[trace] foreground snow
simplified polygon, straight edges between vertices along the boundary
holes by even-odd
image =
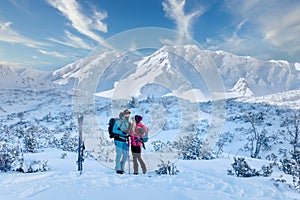
[[[50,171],[27,174],[14,172],[0,173],[0,199],[5,200],[22,199],[35,200],[74,199],[128,199],[132,198],[153,199],[200,199],[213,200],[220,199],[224,200],[228,199],[299,199],[299,193],[293,191],[285,184],[280,184],[277,188],[270,177],[239,178],[235,176],[231,176],[227,175],[227,169],[230,169],[234,159],[228,157],[207,161],[202,160],[192,161],[188,161],[178,160],[175,164],[180,172],[178,175],[158,175],[153,172],[149,172],[148,174],[135,176],[130,174],[119,175],[115,174],[114,170],[92,159],[86,159],[84,163],[84,170],[81,176],[77,170],[75,153],[69,153],[66,159],[60,158],[63,152],[55,149],[49,149],[44,152],[37,154],[26,155],[25,159],[36,158],[49,161]],[[249,160],[249,164],[255,168],[260,168],[264,163],[260,160]],[[281,176],[274,171],[272,177]]]

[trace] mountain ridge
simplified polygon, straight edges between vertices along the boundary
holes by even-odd
[[[177,87],[172,88],[174,85],[178,85],[178,81],[181,75],[181,80],[187,82],[190,88],[183,91],[186,93],[197,90],[202,99],[209,98],[209,90],[206,84],[205,79],[201,80],[194,74],[199,73],[189,61],[191,60],[200,63],[201,68],[210,68],[215,67],[218,71],[226,92],[232,92],[233,88],[242,79],[251,90],[254,96],[261,96],[268,95],[280,92],[299,89],[300,81],[300,73],[297,68],[296,63],[292,63],[280,60],[262,61],[249,56],[238,56],[228,52],[203,50],[194,45],[186,45],[184,46],[164,46],[148,56],[141,56],[123,55],[118,52],[113,52],[113,59],[111,63],[99,78],[98,86],[95,93],[103,92],[112,90],[111,93],[117,94],[113,91],[119,84],[135,84],[134,91],[129,91],[136,96],[143,96],[154,95],[155,90],[148,94],[146,93],[150,90],[144,88],[154,84],[156,88],[160,87],[161,95],[165,95]],[[42,72],[20,67],[16,70],[10,71],[12,66],[0,65],[0,74],[3,78],[1,83],[2,87],[9,88],[29,88],[34,86],[35,88],[58,87],[72,89],[76,80],[78,80],[83,72],[87,76],[96,72],[107,54],[105,53],[91,57],[85,57],[67,65],[58,70],[51,72]],[[249,94],[240,91],[240,95],[244,96]],[[14,78],[18,84],[12,84]],[[144,80],[140,79],[143,77],[148,77]],[[120,96],[125,94],[118,92]],[[164,88],[166,85],[171,88]],[[4,77],[4,73],[9,75]],[[166,84],[161,80],[165,80],[167,84]],[[141,83],[142,87],[137,86]],[[155,84],[158,80],[159,84]],[[140,83],[135,81],[140,80]]]

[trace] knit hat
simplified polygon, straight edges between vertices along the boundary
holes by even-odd
[[[142,121],[143,117],[139,115],[135,115],[135,119],[136,123],[140,123],[138,122]]]

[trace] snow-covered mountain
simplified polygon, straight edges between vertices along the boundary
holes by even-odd
[[[232,92],[237,94],[237,96],[253,96],[253,93],[251,89],[248,84],[244,78],[240,78],[238,81],[231,90]]]
[[[0,63],[0,89],[22,89],[27,88],[36,89],[43,89],[53,87],[53,85],[51,81],[51,76],[52,75],[47,72],[38,71],[31,68],[22,67],[11,64],[6,64]]]
[[[298,89],[300,84],[300,73],[297,69],[295,64],[284,61],[261,61],[251,57],[243,57],[220,51],[213,52],[213,51],[202,50],[195,46],[186,45],[188,46],[165,46],[148,56],[138,58],[130,55],[123,55],[115,53],[112,63],[100,77],[99,84],[96,92],[103,92],[98,95],[107,94],[118,94],[121,96],[127,96],[119,91],[131,91],[131,95],[136,96],[140,95],[144,96],[151,95],[165,95],[175,90],[185,81],[189,83],[189,90],[185,90],[185,94],[180,94],[183,96],[192,93],[202,100],[209,97],[209,92],[205,80],[199,78],[193,66],[186,59],[201,63],[200,66],[211,68],[216,66],[221,78],[226,92],[238,92],[241,96],[248,95],[261,96],[291,90]],[[61,69],[52,74],[58,75],[56,81],[62,85],[72,82],[71,79],[77,78],[79,69],[86,68],[92,73],[102,61],[103,55],[92,58],[84,58]],[[116,93],[116,87],[120,87]],[[156,89],[149,89],[154,86]],[[211,67],[212,63],[216,65]]]
[[[30,69],[25,68],[0,65],[1,87],[9,88],[33,86],[38,87],[43,85],[47,85],[51,82],[55,85],[69,89],[73,87],[75,81],[84,78],[88,78],[93,74],[93,81],[99,82],[95,92],[105,96],[114,94],[114,98],[118,98],[116,94],[120,96],[153,96],[174,95],[186,98],[193,96],[200,100],[204,100],[209,99],[210,94],[205,78],[199,78],[199,74],[190,61],[198,63],[202,70],[212,68],[216,68],[224,85],[225,92],[234,92],[239,96],[250,96],[248,95],[260,96],[272,94],[285,91],[299,89],[300,81],[300,72],[296,64],[285,61],[261,61],[251,57],[243,57],[221,51],[213,51],[201,50],[197,46],[188,45],[184,46],[165,46],[150,55],[138,57],[130,54],[124,55],[114,51],[101,54],[96,56],[83,58],[60,69],[50,73],[40,72]],[[219,75],[216,74],[209,78],[213,79]],[[106,68],[103,72],[99,72],[100,68]],[[182,92],[178,89],[183,87],[185,88]],[[103,63],[109,63],[105,67]]]

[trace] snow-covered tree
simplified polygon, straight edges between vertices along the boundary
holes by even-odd
[[[71,135],[71,132],[67,131],[67,133],[66,131],[60,141],[60,146],[61,144],[60,148],[65,151],[73,151],[73,152],[77,150],[78,146],[78,137],[74,136]]]
[[[286,130],[284,130],[281,132],[284,136],[285,139],[288,140],[293,147],[293,152],[297,152],[300,148],[300,114],[298,113],[291,113],[286,117],[281,125],[283,128],[284,126]]]
[[[14,168],[18,168],[22,163],[22,156],[19,149],[10,144],[5,142],[1,142],[0,145],[0,171],[10,171],[14,164],[16,167]]]
[[[245,122],[250,124],[249,128],[244,130],[248,140],[248,142],[245,146],[246,150],[250,150],[250,156],[253,158],[257,158],[262,150],[271,149],[270,142],[271,137],[266,129],[266,124],[264,124],[265,116],[262,112],[256,113],[254,113],[250,112],[244,116]],[[264,128],[259,128],[262,126]]]
[[[37,139],[35,133],[36,135],[37,129],[37,127],[36,126],[32,126],[26,130],[24,137],[24,142],[25,152],[34,153],[37,151],[38,145]]]

